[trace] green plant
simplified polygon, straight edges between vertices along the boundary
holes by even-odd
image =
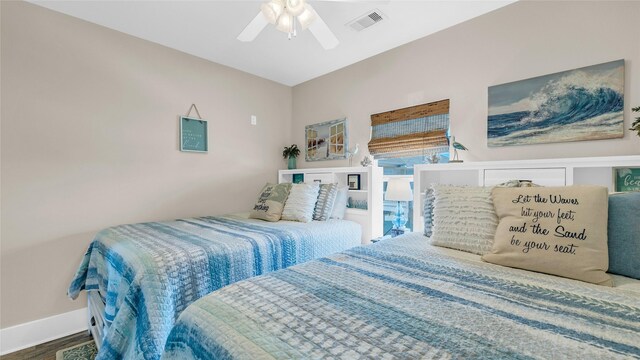
[[[292,144],[292,145],[288,147],[284,147],[283,153],[282,154],[284,159],[287,159],[291,157],[296,158],[300,155],[300,151],[297,145],[296,144]]]
[[[631,128],[628,130],[632,130],[637,132],[639,137],[640,135],[640,116],[638,117],[636,117],[634,123],[633,121]],[[640,106],[634,108],[632,108],[632,111],[635,112],[640,112]]]

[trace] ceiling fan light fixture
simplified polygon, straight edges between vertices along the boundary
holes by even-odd
[[[260,11],[238,36],[238,40],[245,42],[254,40],[261,31],[270,23],[274,25],[278,31],[286,33],[289,40],[296,36],[298,31],[308,29],[311,33],[325,50],[333,49],[340,43],[333,33],[312,6],[308,4],[306,0],[268,0],[261,4]]]
[[[305,8],[304,10],[297,18],[303,30],[307,28],[312,24],[315,19],[316,18],[315,13],[309,4],[305,4]]]
[[[303,0],[285,0],[285,6],[287,10],[287,12],[293,16],[297,16],[301,14],[305,9],[305,1]]]
[[[287,33],[292,33],[293,31],[293,16],[286,12],[282,14],[281,14],[277,21],[276,28],[278,30]]]
[[[283,12],[284,10],[284,5],[281,0],[272,0],[267,3],[263,3],[261,6],[261,11],[269,23],[275,24]]]

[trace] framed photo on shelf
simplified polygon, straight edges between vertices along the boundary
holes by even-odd
[[[619,192],[640,191],[640,168],[616,168],[615,171],[615,191]]]
[[[361,188],[360,178],[360,174],[349,174],[347,175],[347,179],[348,189],[351,190],[360,190]]]
[[[292,175],[292,182],[295,184],[299,184],[304,182],[304,173],[298,173]]]

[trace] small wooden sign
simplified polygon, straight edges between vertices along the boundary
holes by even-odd
[[[615,191],[620,192],[636,191],[640,191],[640,168],[619,168],[615,170]]]
[[[208,152],[208,129],[206,120],[184,116],[180,116],[180,150],[186,152]]]

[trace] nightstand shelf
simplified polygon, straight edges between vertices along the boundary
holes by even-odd
[[[366,204],[367,209],[355,208],[347,208],[345,212],[345,219],[359,223],[362,227],[362,244],[368,244],[371,239],[377,238],[383,235],[383,180],[383,168],[370,166],[368,167],[347,167],[325,168],[309,168],[303,169],[281,170],[278,173],[278,183],[293,182],[294,174],[298,177],[302,177],[304,182],[336,183],[343,186],[348,184],[347,179],[349,174],[355,174],[360,175],[360,190],[348,190],[348,196],[356,203],[360,202],[360,205]]]
[[[346,213],[350,214],[361,215],[367,215],[368,210],[366,209],[351,208],[347,208],[346,211]]]

